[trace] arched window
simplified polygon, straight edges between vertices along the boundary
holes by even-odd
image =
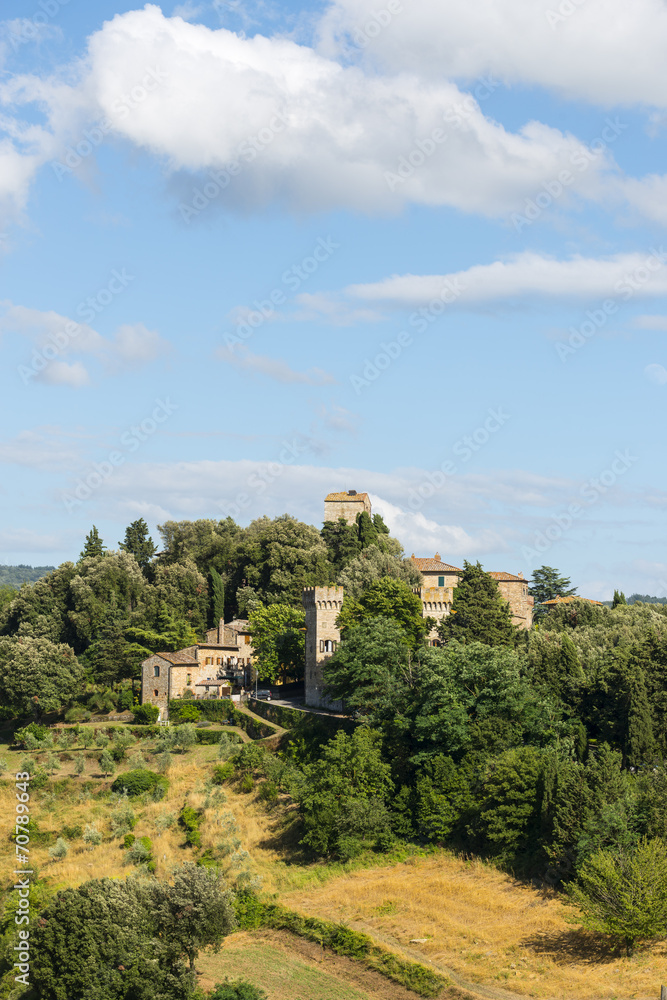
[[[159,695],[159,693],[157,689],[154,689],[154,697],[156,697],[156,699]]]
[[[155,665],[154,668],[154,677],[159,677],[160,675],[160,669],[159,665]]]

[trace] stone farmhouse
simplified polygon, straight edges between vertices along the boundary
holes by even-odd
[[[169,700],[182,697],[186,691],[191,691],[194,697],[217,697],[230,696],[234,687],[250,687],[252,680],[252,657],[254,652],[247,620],[237,619],[225,624],[221,618],[218,626],[207,631],[205,641],[175,652],[160,652],[152,655],[142,662],[142,703],[154,704],[162,710],[162,716],[166,716]]]

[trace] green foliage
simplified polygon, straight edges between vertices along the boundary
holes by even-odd
[[[624,594],[622,591],[614,590],[614,593],[612,603],[612,609],[614,609],[620,605],[625,605],[628,603]]]
[[[183,704],[179,706],[177,716],[177,721],[183,723],[195,723],[199,721],[201,717],[201,711],[196,705],[188,704]]]
[[[115,769],[115,763],[113,758],[108,751],[104,751],[100,756],[99,761],[100,769],[104,775],[111,775]]]
[[[301,790],[299,804],[305,831],[302,843],[318,855],[348,859],[375,845],[379,838],[390,835],[391,827],[387,801],[393,788],[389,767],[382,759],[380,734],[361,725],[349,736],[341,731],[322,748],[320,759],[304,767],[305,782]]]
[[[124,541],[119,543],[120,549],[133,555],[141,569],[146,574],[157,550],[150,536],[148,526],[143,517],[131,523],[126,529]]]
[[[166,788],[168,783],[165,777],[153,771],[143,768],[141,769],[125,772],[117,776],[111,787],[112,792],[120,794],[126,793],[130,797],[138,796],[144,792],[153,790],[155,787],[161,785]]]
[[[130,878],[125,881],[106,879],[89,881],[77,888],[60,891],[43,911],[38,926],[31,930],[31,943],[36,945],[31,964],[30,980],[43,1000],[125,1000],[153,1000],[157,997],[173,1000],[192,1000],[193,992],[192,966],[199,947],[217,946],[223,936],[234,927],[229,894],[215,876],[207,883],[189,870],[196,866],[185,866],[174,873],[173,884],[162,883],[154,879]]]
[[[245,980],[235,980],[231,982],[226,979],[225,983],[217,983],[214,988],[208,995],[208,1000],[268,1000],[268,996],[265,991]]]
[[[148,703],[134,706],[133,710],[134,718],[134,722],[141,725],[150,725],[155,723],[159,716],[159,707]]]
[[[211,609],[209,619],[209,624],[213,627],[217,627],[221,619],[224,623],[225,607],[225,588],[223,579],[214,566],[208,568],[211,581],[210,589],[211,597]]]
[[[576,595],[576,588],[572,588],[570,579],[560,575],[557,569],[545,565],[533,571],[529,592],[534,597],[536,605],[559,596],[563,597]]]
[[[254,780],[251,774],[244,774],[239,785],[239,790],[243,793],[249,793],[253,791],[254,787]]]
[[[199,828],[201,813],[196,810],[191,806],[185,805],[182,809],[179,815],[179,823],[186,832],[186,845],[194,847],[201,847],[201,834]]]
[[[349,525],[343,517],[336,521],[325,521],[321,532],[321,536],[327,548],[327,556],[336,573],[342,571],[348,564],[361,550],[358,534],[358,529],[356,525]]]
[[[0,639],[0,702],[18,716],[38,715],[59,710],[83,684],[84,672],[71,647],[45,639],[28,636],[13,636]]]
[[[226,762],[226,763],[214,766],[212,778],[213,784],[222,785],[234,775],[235,771],[234,764],[230,761]]]
[[[148,836],[144,836],[137,838],[132,834],[125,836],[124,843],[124,847],[126,848],[125,863],[144,867],[147,872],[154,873],[156,869],[156,864],[153,853],[153,846],[152,842]]]
[[[375,618],[389,619],[396,622],[401,629],[404,643],[414,650],[423,645],[424,639],[430,627],[429,620],[423,618],[421,600],[405,582],[387,577],[371,583],[358,600],[346,597],[338,621],[344,636],[345,630]]]
[[[249,622],[255,654],[254,664],[262,680],[274,682],[281,676],[284,683],[288,676],[299,679],[303,675],[305,652],[305,612],[285,604],[273,604],[267,607],[258,606],[250,613]]]
[[[411,651],[406,641],[405,632],[400,624],[392,618],[377,616],[347,627],[344,639],[324,666],[325,690],[330,697],[343,700],[349,710],[365,714],[391,711],[396,708],[396,700],[403,688],[410,682],[411,666]]]
[[[377,545],[378,539],[378,532],[369,515],[366,511],[362,511],[356,517],[359,543],[362,550],[367,548],[372,545]]]
[[[479,562],[474,565],[464,560],[464,570],[454,591],[451,614],[440,621],[438,629],[441,640],[446,643],[454,639],[462,643],[481,642],[490,646],[514,646],[517,636],[517,630],[512,622],[509,605],[505,603],[494,580],[489,574],[484,572]]]
[[[619,944],[625,944],[627,954],[631,954],[636,942],[665,936],[667,932],[667,847],[661,839],[642,839],[634,849],[617,851],[601,850],[589,857],[581,867],[576,882],[567,887],[570,900],[581,911],[573,918],[588,929],[607,934]]]
[[[93,557],[100,557],[105,554],[106,548],[95,525],[93,525],[92,529],[86,537],[83,551],[81,551],[80,560]]]
[[[7,588],[15,593],[24,583],[33,583],[54,570],[54,566],[44,566],[34,567],[23,564],[17,565],[0,565],[0,588]]]
[[[415,786],[416,810],[415,824],[421,836],[429,840],[440,843],[449,841],[461,818],[473,804],[473,796],[463,768],[457,768],[451,757],[437,755],[426,760],[419,770]]]
[[[54,846],[49,849],[49,856],[55,861],[63,860],[67,855],[69,851],[69,846],[63,837],[58,837]]]
[[[377,545],[372,544],[350,560],[339,575],[337,582],[345,588],[345,597],[359,600],[365,591],[374,583],[386,577],[404,582],[411,589],[422,584],[422,577],[412,560],[403,558],[402,549],[399,542],[380,532]]]
[[[15,731],[14,736],[14,742],[19,746],[26,746],[26,738],[29,734],[37,741],[41,742],[47,735],[49,731],[48,727],[35,722],[31,722],[26,726]]]

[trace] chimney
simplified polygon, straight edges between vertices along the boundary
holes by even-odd
[[[434,560],[440,562],[441,560],[440,554],[437,551],[434,556]]]
[[[352,496],[356,496],[357,492],[356,490],[349,490],[348,493],[348,495]]]

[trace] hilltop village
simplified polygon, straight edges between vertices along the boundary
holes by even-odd
[[[206,633],[206,640],[174,652],[157,652],[142,662],[142,703],[157,705],[163,718],[167,717],[169,701],[190,692],[195,698],[231,696],[233,690],[248,689],[252,683],[252,660],[254,651],[247,619],[236,619],[227,623],[222,620]],[[327,698],[323,691],[323,667],[340,642],[340,630],[336,623],[343,605],[345,590],[340,586],[304,588],[302,600],[306,615],[305,656],[305,704],[310,707],[340,709],[340,703]],[[451,613],[454,590],[464,570],[443,561],[437,551],[433,557],[417,557],[413,552],[411,559],[423,582],[415,590],[421,599],[424,616],[435,620],[436,624]],[[490,574],[510,609],[513,623],[518,627],[529,630],[532,626],[534,598],[528,594],[528,582],[522,575],[495,571]],[[324,522],[342,522],[353,526],[363,512],[372,517],[372,506],[368,493],[349,490],[329,493],[324,500]],[[429,644],[438,645],[437,629],[435,625],[428,639]]]

